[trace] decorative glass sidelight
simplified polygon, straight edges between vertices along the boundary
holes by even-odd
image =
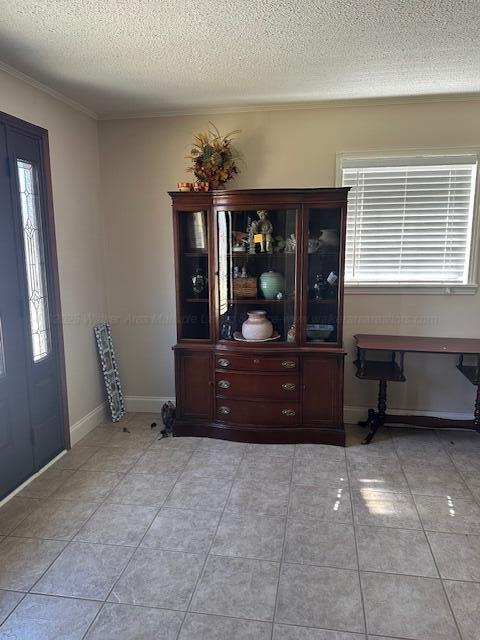
[[[28,289],[28,297],[33,358],[34,362],[39,362],[48,356],[50,349],[50,343],[48,323],[48,307],[45,272],[44,253],[42,243],[40,216],[40,206],[35,165],[28,162],[18,159],[17,165],[25,254],[25,265]]]

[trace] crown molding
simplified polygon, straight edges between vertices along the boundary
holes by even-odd
[[[403,96],[322,100],[305,102],[275,103],[260,105],[222,106],[214,105],[189,109],[179,108],[161,111],[122,113],[97,113],[63,94],[0,60],[0,70],[47,94],[74,109],[96,120],[102,121],[158,118],[203,115],[214,115],[259,112],[310,110],[336,108],[365,107],[430,103],[480,101],[480,93],[442,94],[433,94],[418,96]]]
[[[230,114],[252,112],[286,111],[295,110],[311,110],[335,108],[364,107],[451,102],[480,102],[480,93],[464,93],[460,94],[436,94],[420,96],[386,97],[333,100],[323,100],[298,103],[277,103],[261,105],[227,106],[215,106],[186,109],[176,109],[150,112],[116,113],[102,113],[97,116],[100,121],[173,117],[186,116]]]
[[[52,97],[61,102],[91,118],[97,120],[99,119],[98,114],[72,99],[44,84],[36,80],[30,76],[5,63],[0,60],[0,70],[51,96]]]

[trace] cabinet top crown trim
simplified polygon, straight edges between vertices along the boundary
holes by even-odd
[[[328,195],[336,196],[347,193],[351,187],[316,187],[314,188],[283,188],[277,189],[273,188],[267,189],[249,189],[231,190],[219,189],[206,192],[180,191],[168,191],[169,195],[173,198],[204,198],[209,195],[213,200],[227,196],[245,196],[294,195],[299,197],[317,195],[324,197]]]

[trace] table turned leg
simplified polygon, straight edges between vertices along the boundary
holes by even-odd
[[[385,420],[386,411],[387,391],[387,380],[380,380],[379,383],[378,406],[378,416],[381,421],[381,424],[383,424]]]
[[[362,444],[369,444],[377,431],[385,423],[387,394],[387,380],[379,380],[379,386],[377,411],[369,410],[368,415],[368,419],[361,426],[369,426],[369,432],[362,442]]]
[[[374,418],[375,414],[375,410],[373,409],[368,409],[367,419],[363,421],[358,421],[358,425],[362,427],[365,427],[370,426]]]

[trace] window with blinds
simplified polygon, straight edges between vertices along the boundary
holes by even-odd
[[[472,155],[377,158],[341,158],[342,185],[351,187],[348,204],[345,283],[366,284],[376,283],[395,284],[468,283],[477,164],[477,155]]]

